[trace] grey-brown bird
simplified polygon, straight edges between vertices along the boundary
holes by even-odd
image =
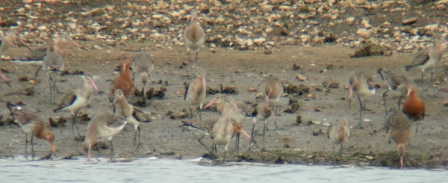
[[[224,161],[226,160],[226,154],[228,145],[230,141],[235,135],[238,132],[242,133],[245,136],[250,139],[253,139],[241,128],[236,127],[238,128],[236,129],[241,131],[236,131],[230,117],[232,108],[237,111],[239,111],[239,110],[234,102],[232,98],[227,98],[225,101],[224,108],[221,116],[215,124],[212,129],[210,133],[210,136],[214,143],[214,145],[224,145],[225,147],[223,162]],[[214,153],[218,153],[216,147],[213,147],[214,151]]]
[[[205,75],[205,70],[201,68],[197,68],[197,78],[192,82],[185,87],[184,100],[188,103],[193,106],[199,106],[199,120],[202,120],[202,108],[205,101],[206,95],[206,91],[207,85]],[[192,120],[192,109],[190,106],[190,110],[191,118]]]
[[[87,155],[87,160],[90,161],[91,157],[91,152],[92,146],[96,141],[101,139],[106,140],[110,142],[111,153],[110,156],[110,160],[113,161],[114,153],[112,138],[117,134],[123,129],[127,122],[126,120],[120,118],[108,113],[103,113],[97,115],[88,123],[86,137],[83,144],[83,148]],[[98,158],[100,154],[100,149],[102,148],[98,148]]]
[[[438,66],[442,58],[448,43],[445,39],[445,35],[438,35],[434,37],[434,41],[433,45],[422,51],[418,53],[416,57],[414,59],[411,65],[407,66],[406,65],[406,70],[408,70],[413,67],[416,67],[421,70],[422,74],[421,78],[422,90],[422,96],[424,92],[423,87],[423,80],[424,72],[427,70],[431,70],[431,86],[433,83],[433,77],[435,68]],[[435,97],[436,95],[435,88],[433,86],[433,91]]]
[[[0,35],[1,44],[0,47],[0,53],[3,53],[10,48],[16,45],[18,45],[18,41],[19,42],[23,45],[30,50],[31,50],[26,44],[20,37],[16,29],[12,29],[5,35],[7,36]]]
[[[14,122],[20,125],[25,132],[25,157],[27,157],[27,149],[28,139],[27,135],[29,134],[31,135],[30,144],[31,144],[32,160],[35,156],[34,151],[33,137],[36,137],[40,139],[43,139],[49,142],[52,150],[52,152],[50,155],[56,156],[56,147],[54,144],[54,136],[52,132],[48,128],[49,124],[44,122],[44,120],[35,112],[25,109],[21,106],[15,105],[7,101],[7,107],[14,116]]]
[[[384,82],[388,85],[388,90],[383,93],[383,98],[385,109],[387,117],[386,95],[389,91],[392,91],[401,95],[398,101],[398,109],[400,109],[401,101],[403,96],[407,95],[409,89],[411,85],[415,84],[414,83],[410,77],[405,73],[401,72],[397,72],[389,71],[385,69],[379,67],[378,72],[379,76],[381,77]]]
[[[387,122],[387,128],[386,128],[389,135],[389,142],[390,144],[391,140],[395,141],[397,147],[397,151],[399,156],[399,164],[402,169],[403,167],[403,157],[405,153],[405,144],[409,139],[411,134],[410,133],[411,124],[405,114],[396,110],[395,108],[394,108],[389,111],[389,116]]]
[[[262,80],[259,86],[260,86],[260,89],[266,97],[266,101],[268,101],[270,99],[274,99],[275,101],[274,116],[277,116],[278,106],[278,102],[280,98],[281,97],[282,97],[284,90],[283,91],[283,86],[281,80],[276,77],[272,76],[268,76]],[[278,129],[277,122],[276,118],[274,119],[275,129]]]
[[[347,141],[348,138],[350,138],[350,130],[348,126],[348,120],[344,119],[344,120],[331,123],[329,127],[327,132],[327,136],[331,141],[333,143],[334,155],[334,162],[336,165],[336,150],[335,146],[336,144],[340,144],[341,146],[339,155],[343,154],[342,153],[343,144]]]
[[[262,151],[266,151],[265,136],[265,135],[267,128],[267,121],[269,117],[274,115],[275,102],[270,100],[266,101],[264,101],[260,103],[258,103],[255,109],[252,113],[248,114],[249,117],[252,117],[253,121],[253,126],[251,132],[251,138],[254,139],[254,135],[255,125],[257,121],[264,121],[263,132],[263,146]],[[252,142],[249,147],[249,151],[251,150],[252,144]],[[274,118],[275,120],[275,115]]]
[[[244,114],[246,113],[244,112],[248,110],[248,106],[241,102],[234,102],[241,111],[237,111],[231,108],[231,112],[230,117],[233,123],[239,123],[248,117]],[[225,94],[216,94],[214,97],[204,108],[207,108],[211,106],[216,105],[217,112],[218,112],[221,116],[224,108],[225,102],[225,100],[229,97]],[[240,132],[236,134],[235,150],[239,150],[239,144]],[[230,100],[234,100],[233,98]]]
[[[190,50],[196,51],[195,63],[197,63],[198,51],[199,53],[200,48],[204,45],[205,41],[205,33],[198,20],[198,17],[199,13],[196,9],[192,9],[194,10],[191,10],[191,14],[188,25],[187,26],[183,34],[184,42],[188,50],[190,53]],[[189,58],[190,64],[191,62],[191,55],[189,52]]]
[[[55,92],[57,91],[59,92],[56,86],[57,81],[59,76],[61,72],[64,68],[64,61],[62,57],[55,51],[51,41],[49,41],[48,44],[47,51],[47,55],[44,57],[42,69],[47,73],[49,79],[50,97],[50,104],[53,104]]]
[[[60,110],[67,110],[71,112],[72,118],[72,130],[73,136],[76,140],[77,138],[75,137],[74,130],[76,128],[79,137],[81,137],[78,127],[76,125],[76,120],[77,114],[81,109],[86,107],[89,103],[90,98],[94,91],[94,89],[98,91],[98,89],[95,83],[92,78],[88,75],[82,75],[81,77],[83,81],[83,83],[79,85],[72,91],[66,94],[62,99],[58,107],[53,110],[53,112],[56,112]]]
[[[132,63],[132,69],[134,72],[134,74],[133,79],[135,75],[136,74],[140,75],[143,86],[142,90],[144,99],[146,100],[147,99],[146,94],[146,90],[148,78],[149,74],[154,70],[154,64],[149,54],[143,51],[142,51],[139,53],[133,58]]]
[[[52,44],[56,53],[58,53],[61,57],[65,58],[67,55],[68,49],[73,45],[77,47],[85,50],[88,51],[87,49],[78,43],[73,40],[70,35],[66,33],[61,33],[63,34],[60,34],[52,40]],[[48,45],[46,46],[40,47],[33,49],[28,48],[31,50],[27,53],[19,57],[14,58],[14,60],[26,61],[33,60],[41,60],[47,55],[47,51]]]
[[[120,89],[116,89],[115,92],[115,99],[114,104],[118,102],[121,110],[120,111],[121,115],[127,120],[129,124],[133,125],[134,129],[134,146],[133,148],[135,153],[141,147],[142,149],[146,151],[142,146],[140,140],[140,123],[142,122],[146,122],[148,123],[152,121],[149,115],[148,115],[142,110],[128,103],[126,99],[122,90]],[[137,135],[138,137],[138,143],[137,140]]]
[[[350,83],[349,92],[349,108],[351,105],[351,100],[353,93],[357,94],[360,107],[360,113],[359,122],[356,128],[360,128],[362,127],[363,115],[363,111],[365,110],[366,106],[366,100],[367,96],[369,96],[374,95],[378,86],[374,85],[373,81],[373,77],[362,72],[356,72],[358,73],[354,73],[349,76],[349,85]],[[362,102],[361,98],[363,98],[365,102]]]

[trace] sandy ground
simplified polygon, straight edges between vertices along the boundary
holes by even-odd
[[[229,147],[231,154],[227,159],[238,160],[285,163],[330,164],[333,146],[325,134],[313,135],[313,132],[326,131],[328,127],[324,125],[295,125],[297,116],[301,116],[304,123],[311,121],[330,123],[346,118],[352,127],[358,122],[359,108],[357,100],[353,100],[352,109],[348,108],[348,81],[348,75],[355,71],[362,71],[374,75],[377,82],[382,86],[375,95],[367,99],[366,123],[364,129],[352,129],[351,137],[345,145],[344,156],[339,161],[350,164],[387,166],[398,167],[398,158],[394,152],[395,144],[388,144],[388,137],[383,128],[385,113],[381,94],[387,89],[376,73],[378,67],[389,69],[401,69],[412,61],[414,54],[396,53],[389,57],[384,56],[355,58],[349,56],[354,50],[332,45],[324,45],[315,47],[290,47],[274,48],[272,54],[265,54],[264,50],[242,51],[221,48],[215,54],[205,49],[199,53],[199,65],[206,69],[208,86],[216,88],[220,85],[237,87],[239,93],[230,95],[239,101],[255,101],[256,92],[249,92],[248,88],[255,88],[266,74],[274,74],[288,83],[309,85],[312,98],[305,100],[306,95],[298,96],[301,106],[297,113],[280,112],[278,118],[279,129],[267,132],[266,140],[268,152],[260,153],[262,123],[257,123],[255,139],[260,143],[252,152],[246,152],[249,143],[247,139],[241,139],[241,151],[233,153],[233,140]],[[150,113],[154,120],[150,123],[142,123],[142,143],[145,150],[132,154],[133,129],[129,126],[114,138],[115,156],[120,157],[132,157],[159,156],[169,158],[190,158],[204,155],[207,151],[197,141],[201,134],[191,132],[181,126],[181,121],[190,119],[170,119],[168,111],[179,112],[190,107],[183,99],[184,83],[190,81],[184,76],[188,70],[179,68],[183,61],[188,61],[187,50],[183,47],[165,47],[154,49],[152,44],[131,43],[114,47],[106,47],[101,50],[84,51],[76,48],[70,51],[65,63],[69,71],[79,70],[97,76],[96,83],[102,92],[93,96],[90,102],[91,107],[80,111],[91,117],[97,114],[111,111],[107,94],[111,80],[117,76],[113,69],[126,58],[132,58],[141,47],[152,55],[155,65],[155,70],[151,75],[151,87],[157,89],[161,86],[158,81],[168,82],[165,99],[151,99],[149,106],[142,109]],[[436,91],[440,98],[433,98],[430,89],[422,96],[427,108],[427,115],[421,123],[419,133],[412,136],[411,141],[413,146],[408,146],[405,158],[405,167],[437,167],[445,164],[447,143],[446,123],[447,109],[444,105],[447,95],[442,91]],[[8,71],[7,75],[12,81],[12,89],[0,82],[1,106],[5,106],[6,101],[23,101],[28,109],[37,110],[44,119],[61,117],[70,118],[70,112],[52,113],[56,105],[50,105],[47,78],[43,71],[39,75],[40,82],[35,86],[34,95],[3,95],[11,92],[20,91],[32,85],[27,82],[20,82],[17,78],[24,75],[32,78],[37,66],[12,63],[8,61],[1,61],[1,67]],[[0,127],[0,155],[6,157],[11,154],[24,154],[24,131],[17,125],[5,125]],[[82,154],[81,142],[73,140],[70,126],[68,122],[66,127],[51,128],[55,135],[59,158],[71,154]],[[60,78],[67,80],[58,84],[59,89],[64,93],[68,92],[81,82],[79,75],[65,75]],[[36,156],[44,156],[49,150],[49,145],[44,140],[35,140]],[[340,83],[338,88],[327,89],[321,85],[325,81],[335,81]],[[287,95],[279,100],[280,111],[287,109],[289,99]],[[6,53],[13,57],[21,54],[26,48],[12,48]],[[204,119],[220,117],[215,111],[207,110],[202,114]],[[11,117],[6,107],[1,107],[0,112],[4,120]],[[409,75],[415,79],[420,78],[420,70],[410,70]],[[396,103],[398,96],[388,95],[388,104]],[[250,131],[252,120],[242,122],[246,131]],[[81,133],[85,135],[87,122],[80,124]],[[297,74],[307,77],[305,81],[295,79]],[[429,73],[425,77],[425,88],[429,87]],[[301,70],[293,70],[293,63],[301,66]],[[79,42],[86,46],[97,44],[93,42]],[[270,130],[274,127],[271,117],[268,122]],[[436,75],[444,74],[442,69],[437,69]],[[436,86],[437,90],[445,87],[445,83]],[[56,94],[57,101],[62,98],[64,94]],[[212,99],[214,95],[207,94],[207,102]],[[208,136],[204,142],[211,145]],[[108,156],[109,150],[105,150],[103,155]],[[219,146],[219,152],[223,153],[223,148]],[[142,87],[137,79],[136,85]]]

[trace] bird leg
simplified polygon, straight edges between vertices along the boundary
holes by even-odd
[[[342,155],[342,151],[343,145],[341,144],[340,152],[339,156],[341,157]]]
[[[31,146],[32,160],[34,160],[35,155],[34,150],[33,139],[33,135],[31,135],[31,142],[30,140]]]
[[[419,123],[417,121],[417,124],[415,134],[415,139],[417,140],[418,129],[419,127]]]
[[[53,104],[52,100],[52,96],[53,90],[51,79],[50,74],[49,76],[49,81],[50,95],[50,104]]]
[[[240,134],[239,131],[236,135],[235,147],[235,151],[238,151],[239,149],[239,142],[240,138]]]
[[[75,137],[74,132],[75,127],[78,133],[78,136],[81,137],[79,130],[76,124],[77,112],[73,115],[72,120],[72,132],[74,137]],[[76,138],[75,139],[76,141]]]
[[[139,127],[138,126],[136,132],[135,130],[134,143],[134,148],[136,143],[136,137],[138,132],[138,142],[136,147],[134,151],[135,152],[137,152],[140,148],[144,150],[143,151],[147,152],[146,151],[146,148],[145,150],[140,142],[140,132],[141,128]]]
[[[193,122],[193,117],[192,108],[190,106],[190,121]]]
[[[360,107],[360,112],[359,121],[358,125],[355,126],[355,128],[360,128],[362,127],[363,109],[363,105],[360,97],[358,95],[358,99]]]
[[[202,104],[201,106],[198,113],[199,113],[199,120],[202,121]]]
[[[274,117],[275,130],[279,129],[278,128],[277,123],[277,117],[276,119],[277,114],[278,104],[278,99],[275,104],[276,104],[274,111],[274,114],[273,119]]]
[[[110,156],[110,160],[112,163],[114,155],[113,145],[112,138],[110,141],[111,154]]]
[[[391,90],[386,90],[388,91],[384,92],[382,96],[383,96],[383,100],[385,108],[385,113],[387,118],[388,113],[386,103],[386,98],[385,98],[387,93]]]
[[[262,152],[266,151],[265,138],[265,133],[267,129],[267,120],[265,120],[263,130],[263,148],[261,150]]]
[[[423,80],[424,72],[422,72],[421,81],[422,97],[423,95],[424,97],[423,83],[424,83]]]
[[[204,135],[198,139],[198,142],[204,147],[212,154],[214,153],[201,141],[206,135]],[[213,150],[213,146],[212,144],[212,148]]]
[[[334,166],[336,166],[336,153],[335,146],[333,143],[334,155],[333,157],[334,161]]]
[[[197,61],[199,50],[196,51],[195,63],[196,65]]]
[[[25,138],[26,136],[25,141],[25,158],[28,159],[27,154],[27,146],[28,142],[27,133],[24,134],[26,135]]]
[[[101,148],[99,144],[97,143],[96,142],[97,152],[98,150],[97,158],[96,158],[99,162],[100,160],[99,159],[100,153],[101,149],[100,151]]]
[[[435,69],[431,70],[431,86],[433,89],[433,97],[439,97],[436,95],[436,91],[435,88],[433,74],[434,76],[434,70]]]
[[[226,160],[226,154],[228,146],[229,145],[225,145],[225,149],[224,153],[223,162],[227,161]]]
[[[255,118],[254,117],[253,123],[253,127],[251,131],[251,139],[254,139],[254,130],[256,122]],[[252,143],[252,141],[250,141],[249,149],[247,150],[251,151]]]

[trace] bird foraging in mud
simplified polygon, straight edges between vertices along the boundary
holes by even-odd
[[[45,122],[38,114],[38,113],[25,109],[21,106],[17,105],[7,102],[6,106],[10,111],[14,117],[14,122],[18,124],[25,132],[25,157],[27,157],[28,134],[32,135],[30,140],[32,157],[33,160],[35,155],[34,148],[33,137],[36,137],[40,139],[43,139],[49,142],[51,147],[52,152],[48,157],[52,156],[50,155],[56,156],[56,147],[54,144],[54,135],[48,128],[49,124]]]
[[[408,119],[403,113],[398,111],[398,110],[394,108],[390,110],[389,115],[387,121],[387,125],[386,129],[389,135],[389,142],[390,144],[391,140],[395,141],[397,149],[397,152],[399,156],[399,164],[402,169],[403,167],[403,159],[405,152],[405,146],[406,140],[407,142],[410,137],[410,131],[411,125]]]
[[[334,154],[334,163],[336,166],[336,149],[335,144],[340,144],[341,146],[339,156],[341,156],[342,152],[343,145],[348,138],[350,138],[350,130],[348,126],[348,120],[344,119],[344,120],[336,122],[331,123],[331,124],[328,129],[327,133],[327,137],[330,139],[333,144]]]

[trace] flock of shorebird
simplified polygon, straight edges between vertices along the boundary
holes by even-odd
[[[266,150],[265,139],[268,118],[272,115],[277,130],[276,118],[279,99],[283,96],[283,88],[282,81],[276,77],[271,76],[263,79],[260,84],[260,90],[266,98],[255,106],[248,106],[241,102],[237,102],[231,97],[224,94],[217,94],[204,108],[215,105],[221,116],[218,120],[209,121],[203,120],[201,112],[205,103],[207,83],[205,70],[197,65],[198,52],[205,42],[205,33],[198,21],[198,11],[193,9],[187,26],[183,34],[184,42],[190,54],[190,50],[197,51],[194,61],[189,56],[190,72],[194,69],[198,75],[186,87],[184,98],[191,106],[199,107],[199,121],[183,122],[183,125],[204,131],[205,135],[197,140],[211,153],[217,153],[217,145],[224,145],[224,160],[229,142],[234,136],[238,137],[236,141],[236,148],[239,149],[239,133],[245,135],[250,141],[249,151],[254,143],[254,129],[257,121],[264,121],[263,134],[263,146],[262,151]],[[128,100],[134,97],[136,89],[134,82],[135,74],[140,75],[143,86],[142,93],[146,101],[146,89],[148,77],[154,68],[154,64],[149,54],[142,51],[135,56],[132,61],[125,61],[119,75],[111,84],[109,95],[110,101],[113,105],[113,113],[105,113],[96,115],[88,124],[85,138],[82,137],[76,125],[77,112],[88,105],[91,95],[98,89],[92,77],[86,74],[82,76],[83,83],[63,97],[59,105],[52,111],[66,110],[71,112],[72,118],[72,131],[75,139],[84,139],[83,146],[90,161],[92,145],[99,139],[105,139],[111,142],[111,161],[113,157],[112,138],[123,129],[128,122],[135,128],[134,143],[134,151],[143,148],[140,143],[140,122],[151,122],[151,118],[141,109],[129,104]],[[404,145],[410,136],[410,120],[416,121],[424,119],[425,113],[425,106],[423,102],[418,96],[415,84],[411,78],[403,71],[397,72],[379,68],[378,73],[389,88],[383,95],[384,104],[386,113],[385,127],[390,135],[390,139],[396,142],[397,147],[400,158],[400,166],[403,167]],[[54,92],[60,92],[56,86],[59,75],[64,68],[64,58],[69,42],[78,47],[84,48],[70,38],[69,34],[61,34],[58,38],[49,41],[46,48],[33,50],[29,48],[33,55],[44,54],[43,63],[41,67],[48,75],[50,94],[50,104],[54,103]],[[27,134],[31,134],[31,143],[33,156],[33,136],[46,140],[51,144],[53,155],[57,149],[53,143],[54,137],[38,114],[21,106],[7,102],[7,106],[17,122]],[[357,95],[360,107],[358,124],[353,128],[362,128],[363,114],[366,104],[366,98],[374,94],[379,85],[375,84],[372,76],[364,72],[357,72],[349,76],[349,86],[350,103],[353,94]],[[433,79],[433,71],[438,66],[448,42],[446,42],[443,36],[436,36],[433,45],[417,55],[412,64],[405,68],[418,67],[422,72],[422,78],[421,83],[423,83],[423,75],[426,70],[431,70],[431,83]],[[327,134],[333,144],[341,144],[340,154],[342,150],[342,145],[350,136],[348,120],[334,122],[329,126]],[[9,34],[2,38],[3,42],[0,50],[4,51],[18,41],[23,42],[14,29]],[[386,94],[389,90],[400,94],[398,105],[389,110],[386,105]],[[245,132],[240,122],[248,117],[253,119],[253,124],[250,136]],[[201,141],[206,135],[210,136],[213,142],[211,150]],[[0,77],[11,87],[9,79],[0,71]],[[120,109],[120,115],[115,115],[115,106],[118,102]],[[405,98],[401,111],[402,98]],[[193,116],[191,107],[189,116]],[[75,128],[77,131],[78,137],[75,136]],[[131,68],[134,75],[131,77]],[[27,154],[27,146],[24,153]],[[26,145],[28,140],[26,135]]]

